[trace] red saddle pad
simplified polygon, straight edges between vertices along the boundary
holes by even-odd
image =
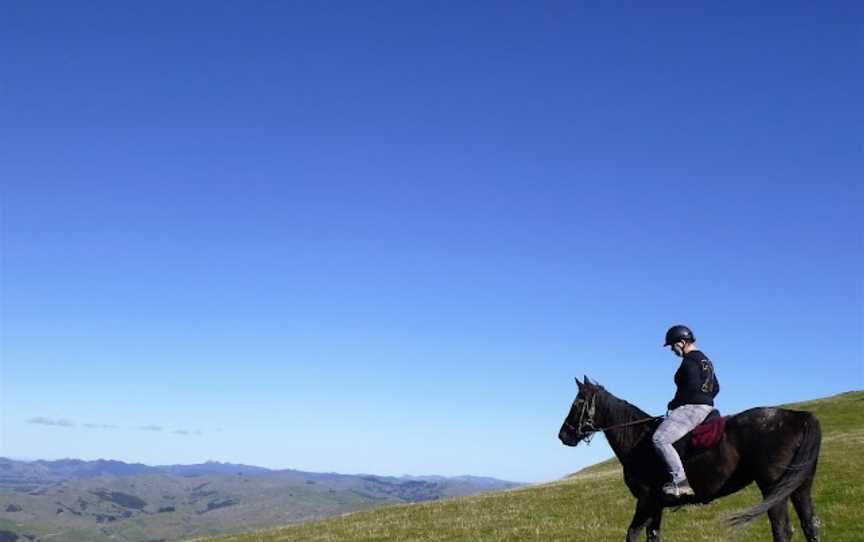
[[[710,448],[717,444],[723,435],[725,429],[726,417],[721,416],[698,426],[693,430],[691,440],[692,446],[699,448]]]

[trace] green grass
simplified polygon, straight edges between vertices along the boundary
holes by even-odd
[[[625,487],[619,464],[613,459],[588,468],[562,481],[485,495],[418,504],[393,506],[355,513],[322,521],[239,535],[206,539],[210,542],[345,541],[509,541],[524,540],[621,541],[636,504]],[[822,534],[825,541],[864,541],[864,454],[864,392],[851,392],[829,398],[789,406],[814,412],[822,423],[823,443],[813,496],[817,514],[823,522]],[[722,520],[733,512],[757,503],[762,497],[752,485],[743,491],[705,506],[685,507],[675,512],[667,509],[663,522],[663,537],[666,542],[725,541],[745,542],[771,540],[767,517],[762,517],[745,529],[731,530]],[[803,540],[797,518],[790,507],[797,540]]]

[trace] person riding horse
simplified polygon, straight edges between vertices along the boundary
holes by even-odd
[[[649,542],[659,542],[664,508],[689,504],[705,504],[737,492],[755,482],[762,495],[762,502],[729,517],[729,524],[736,526],[745,525],[763,514],[769,515],[773,542],[789,542],[793,534],[787,505],[792,502],[807,542],[819,542],[819,523],[811,496],[821,445],[821,425],[813,412],[775,407],[755,407],[720,419],[724,426],[721,438],[709,447],[679,458],[671,446],[666,451],[676,455],[668,461],[657,450],[652,440],[673,442],[686,434],[703,416],[694,421],[678,420],[684,406],[694,406],[709,410],[719,389],[713,366],[707,357],[696,349],[692,332],[688,329],[676,326],[667,333],[667,344],[683,359],[676,377],[679,392],[670,404],[670,409],[654,439],[658,418],[617,397],[596,382],[576,379],[578,391],[558,432],[558,437],[563,445],[574,447],[602,432],[623,469],[623,481],[636,501],[636,507],[627,531],[626,542],[636,542],[644,532]],[[670,483],[678,496],[670,499],[661,489],[671,473],[675,482]],[[686,495],[678,489],[685,484],[692,487],[693,495]],[[669,463],[678,463],[678,478]],[[679,466],[682,458],[688,473]]]
[[[713,411],[714,399],[719,392],[720,387],[711,360],[702,352],[696,348],[694,335],[688,327],[683,325],[675,325],[666,332],[664,347],[669,346],[674,354],[683,359],[674,377],[677,388],[674,398],[669,402],[667,414],[654,433],[652,441],[660,456],[664,459],[672,480],[662,486],[663,494],[675,497],[694,494],[686,476],[681,460],[673,444],[700,424]]]

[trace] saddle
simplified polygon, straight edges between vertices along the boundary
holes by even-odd
[[[719,410],[713,409],[703,422],[676,442],[674,445],[682,459],[689,452],[710,449],[719,443],[723,436],[725,429],[726,417],[720,415]]]

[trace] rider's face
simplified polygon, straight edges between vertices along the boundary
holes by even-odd
[[[669,346],[671,350],[676,356],[681,357],[683,356],[683,341],[680,341]]]

